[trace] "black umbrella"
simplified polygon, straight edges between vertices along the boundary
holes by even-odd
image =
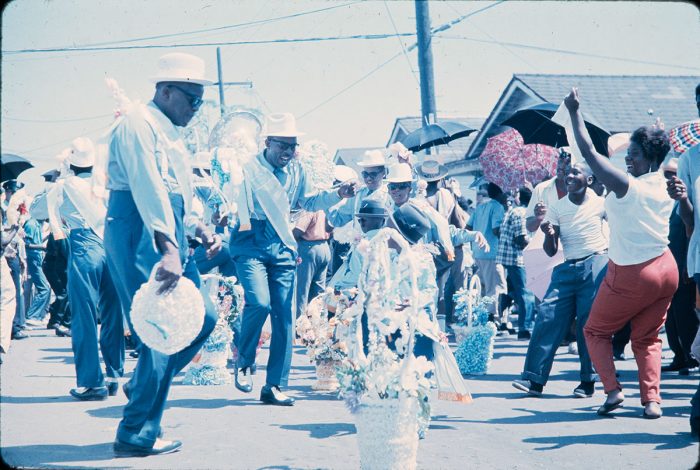
[[[554,123],[551,119],[558,109],[558,105],[551,103],[543,103],[518,110],[500,125],[514,127],[523,137],[525,144],[540,144],[558,147],[569,145],[564,128],[558,124]],[[584,114],[584,122],[595,148],[599,153],[608,156],[607,141],[611,134],[589,116]]]
[[[401,142],[405,146],[410,150],[416,152],[434,146],[446,144],[452,141],[469,135],[477,130],[457,122],[451,121],[444,121],[420,128],[408,134]]]
[[[4,182],[5,181],[15,179],[24,171],[35,166],[24,158],[13,154],[3,153],[0,156],[1,170],[0,168],[1,176],[0,181]]]

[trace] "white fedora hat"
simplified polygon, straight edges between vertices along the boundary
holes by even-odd
[[[344,165],[335,165],[333,172],[334,178],[335,180],[343,182],[354,179],[357,179],[358,176],[356,171],[349,167]]]
[[[160,57],[157,64],[158,68],[157,74],[150,79],[153,83],[166,82],[179,82],[192,83],[202,85],[210,85],[214,82],[205,77],[205,62],[200,58],[191,54],[181,53],[169,53]]]
[[[389,167],[388,174],[386,180],[389,183],[412,182],[414,178],[413,177],[413,173],[411,168],[409,164],[403,163],[399,163]]]
[[[387,164],[385,154],[382,150],[371,150],[364,153],[363,159],[357,163],[358,166],[363,167],[371,167],[386,166]]]
[[[302,132],[299,132],[296,127],[296,121],[294,115],[290,113],[274,113],[267,116],[266,123],[266,128],[262,135],[266,136],[287,137],[296,137],[306,135]]]
[[[89,138],[79,137],[72,141],[70,150],[67,156],[67,160],[68,164],[78,167],[90,167],[94,165],[95,159],[95,148],[93,143]]]

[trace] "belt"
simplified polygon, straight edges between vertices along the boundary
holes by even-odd
[[[592,253],[584,257],[576,259],[566,260],[567,263],[577,263],[585,260],[593,256],[603,255],[607,255],[608,251],[607,249]]]

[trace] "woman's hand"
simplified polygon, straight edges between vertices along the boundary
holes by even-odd
[[[578,89],[573,86],[571,92],[565,97],[564,102],[567,109],[572,113],[577,112],[580,106],[580,101],[578,93]]]

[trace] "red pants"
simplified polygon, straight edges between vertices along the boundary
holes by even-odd
[[[609,261],[607,273],[600,287],[584,329],[585,338],[592,361],[601,379],[606,393],[622,388],[616,376],[612,347],[612,335],[623,327],[627,322],[631,322],[631,342],[638,369],[641,399],[643,405],[651,401],[661,403],[660,395],[661,341],[658,334],[665,320],[667,310],[678,285],[678,270],[674,259],[668,249],[661,256],[637,265],[621,266]]]

